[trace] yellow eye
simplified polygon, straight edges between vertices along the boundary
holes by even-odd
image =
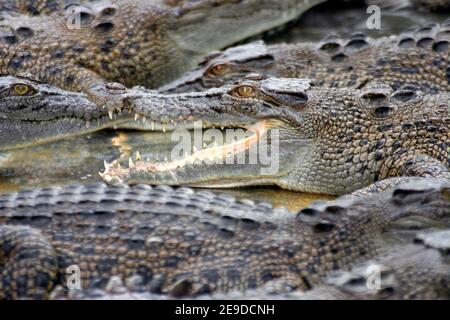
[[[240,96],[245,98],[253,96],[255,91],[254,87],[249,85],[242,85],[238,87],[235,92]]]
[[[31,91],[29,86],[25,84],[16,84],[13,86],[13,90],[16,95],[18,95],[23,96],[27,94]]]
[[[218,64],[214,66],[209,70],[209,74],[210,73],[216,76],[220,76],[226,73],[227,70],[229,69],[227,65],[225,64]]]

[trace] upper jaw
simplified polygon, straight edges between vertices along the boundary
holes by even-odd
[[[230,86],[224,86],[224,87],[207,90],[200,92],[195,92],[179,94],[162,94],[155,92],[148,94],[144,94],[137,98],[130,100],[130,108],[134,114],[134,121],[124,124],[130,128],[144,130],[156,130],[169,131],[177,129],[192,129],[195,121],[201,121],[204,128],[217,127],[236,127],[242,124],[253,123],[255,119],[246,115],[237,109],[233,111],[233,107],[239,104],[245,105],[245,102],[239,102],[228,94],[232,87]],[[254,107],[254,103],[246,102]]]

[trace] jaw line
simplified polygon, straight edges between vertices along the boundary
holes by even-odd
[[[123,183],[122,176],[126,176],[132,170],[138,172],[158,174],[163,173],[168,173],[176,176],[176,171],[183,168],[187,165],[200,161],[208,160],[212,162],[218,159],[224,161],[227,156],[237,154],[246,151],[258,142],[261,136],[267,133],[267,120],[260,120],[253,125],[241,126],[239,127],[244,128],[254,133],[250,136],[229,144],[225,144],[221,146],[214,146],[199,150],[194,149],[194,151],[191,155],[187,155],[180,159],[161,163],[152,163],[148,160],[143,162],[138,150],[136,154],[136,163],[129,158],[128,168],[123,168],[116,162],[109,163],[105,162],[105,171],[98,174],[108,183]],[[196,185],[196,183],[187,183],[183,185]]]
[[[260,178],[262,179],[242,180],[229,179],[225,181],[213,180],[208,182],[196,183],[187,183],[186,186],[194,188],[232,188],[239,187],[256,186],[260,186],[275,185],[276,183],[275,179],[269,178]]]

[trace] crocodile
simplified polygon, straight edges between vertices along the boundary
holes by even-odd
[[[332,202],[318,202],[295,215],[284,209],[273,209],[267,204],[256,204],[249,200],[238,200],[226,195],[216,195],[206,191],[196,192],[188,188],[173,188],[165,186],[134,185],[109,186],[104,184],[80,185],[41,189],[30,189],[19,192],[0,195],[0,299],[32,298],[37,299],[47,298],[53,288],[58,285],[68,290],[76,290],[77,280],[83,289],[105,287],[112,276],[130,279],[142,290],[178,297],[260,288],[266,288],[274,293],[294,290],[307,291],[317,287],[331,271],[348,268],[356,263],[370,259],[382,254],[391,237],[385,235],[397,222],[417,216],[436,222],[445,221],[450,215],[450,182],[444,179],[414,177],[392,190],[356,199],[345,197]],[[448,298],[448,271],[443,275],[446,282],[428,277],[426,290],[437,293],[444,287]],[[73,275],[81,277],[75,281]]]
[[[129,121],[133,119],[133,113],[125,108],[120,114],[98,108],[85,94],[74,92],[69,92],[53,86],[39,82],[29,76],[24,75],[20,77],[5,76],[0,78],[0,151],[9,150],[38,144],[65,138],[72,136],[85,134],[107,128],[112,128],[124,121]]]
[[[26,72],[31,74],[41,81],[69,90],[85,92],[98,106],[106,107],[110,110],[123,107],[123,94],[129,86],[139,85],[154,88],[174,79],[197,64],[202,57],[211,51],[219,49],[292,20],[309,8],[323,0],[271,0],[266,1],[252,0],[246,1],[224,0],[154,0],[113,0],[87,1],[73,3],[63,10],[56,9],[48,15],[25,15],[14,12],[14,7],[3,11],[0,27],[0,75],[15,75]],[[66,3],[66,1],[46,1],[35,1],[35,7],[50,7],[55,3]],[[16,9],[23,12],[24,1],[17,1]]]
[[[348,38],[331,35],[316,43],[279,44],[267,45],[260,41],[231,48],[224,51],[213,52],[202,61],[197,68],[171,83],[161,87],[160,91],[168,93],[198,91],[231,83],[252,72],[275,77],[297,77],[315,79],[314,86],[362,89],[374,82],[381,82],[391,85],[395,90],[404,85],[413,85],[428,93],[433,93],[450,91],[450,20],[439,25],[434,24],[413,28],[398,35],[379,39],[368,38],[364,33],[358,32]]]
[[[136,122],[139,126],[158,130],[162,128],[171,131],[172,137],[178,144],[174,146],[171,158],[159,162],[142,157],[139,153],[123,167],[120,162],[106,163],[102,178],[109,183],[139,183],[181,185],[200,187],[230,187],[254,185],[276,185],[282,188],[296,191],[337,195],[346,194],[365,187],[365,191],[376,191],[382,184],[370,187],[373,182],[386,179],[386,188],[393,185],[405,176],[427,176],[450,178],[450,124],[449,93],[427,94],[412,86],[407,86],[394,91],[388,86],[375,85],[361,90],[313,87],[309,79],[281,78],[265,78],[259,75],[252,74],[234,84],[199,92],[172,94],[150,93],[131,102],[133,111],[142,122]],[[202,128],[209,129],[204,133],[200,132]],[[191,148],[191,136],[195,141]],[[186,130],[194,128],[193,133]]]
[[[270,283],[261,287],[244,291],[236,290],[191,296],[190,299],[207,300],[213,299],[228,300],[323,300],[378,300],[421,299],[449,299],[449,265],[447,257],[449,245],[450,230],[410,230],[414,228],[426,228],[426,223],[416,223],[410,227],[406,226],[394,227],[383,236],[387,239],[393,232],[404,234],[395,246],[391,244],[383,246],[383,253],[369,260],[354,264],[347,270],[333,270],[317,285],[306,291],[294,290],[279,290]],[[88,300],[97,299],[118,299],[155,300],[167,299],[167,295],[155,294],[142,290],[137,290],[136,283],[140,277],[131,277],[124,282],[120,277],[112,276],[104,288],[96,288],[67,292],[63,286],[57,286],[50,295],[51,299],[59,300],[64,299]],[[436,243],[432,245],[423,242],[422,237],[436,238]],[[412,222],[412,218],[405,220],[405,224]]]

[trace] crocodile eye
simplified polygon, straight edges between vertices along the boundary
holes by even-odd
[[[26,84],[20,83],[16,83],[18,84],[14,84],[12,90],[13,88],[13,93],[18,96],[23,96],[33,94],[35,90],[30,86]]]
[[[229,69],[228,65],[222,63],[213,66],[209,69],[209,73],[214,75],[217,76],[221,76],[225,74]]]
[[[251,97],[253,96],[255,92],[255,88],[253,86],[249,85],[241,85],[235,89],[235,92],[238,96],[246,98]]]

